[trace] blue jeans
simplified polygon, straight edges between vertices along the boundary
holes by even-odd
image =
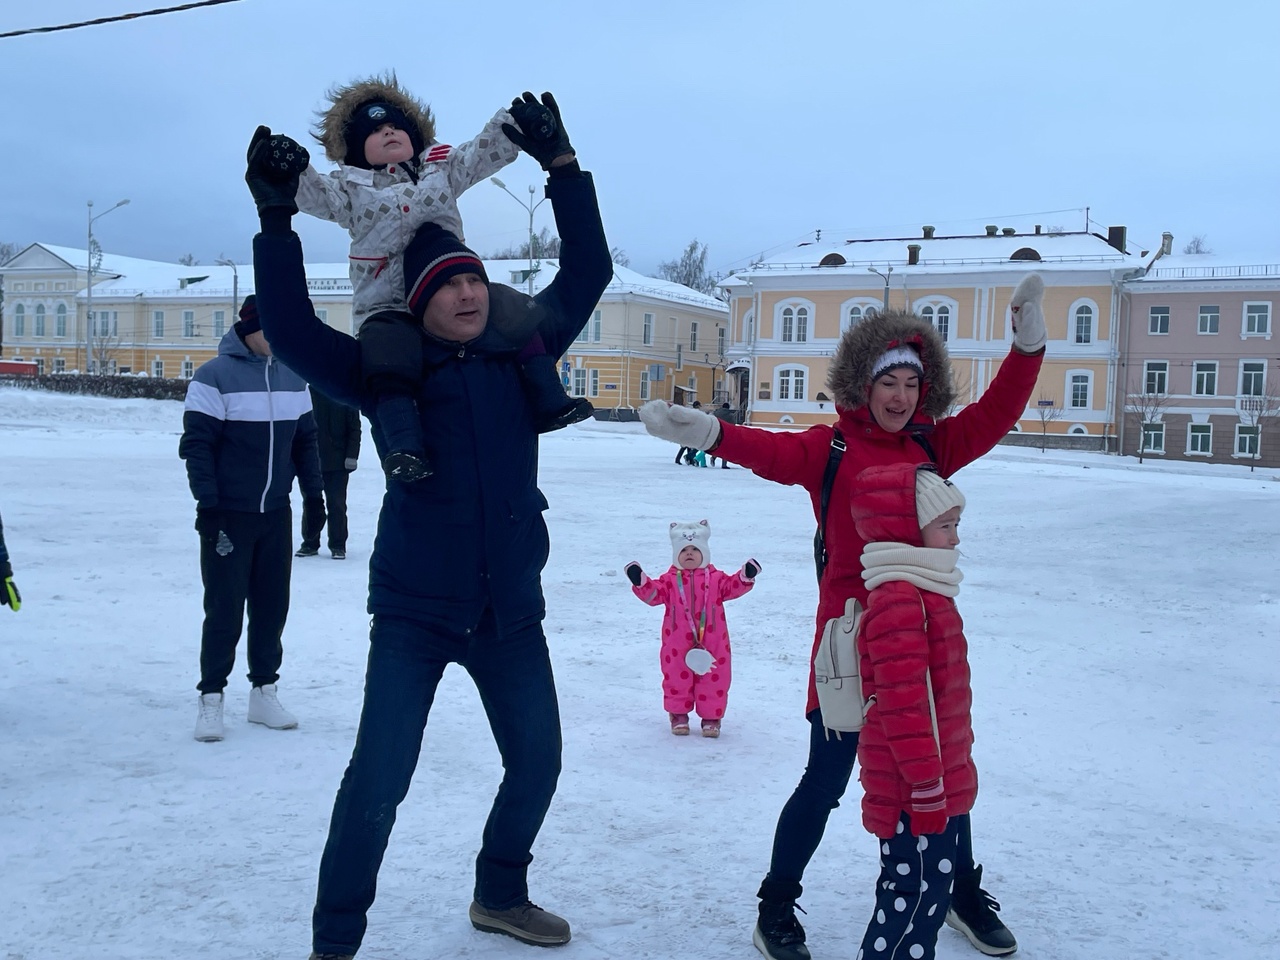
[[[800,884],[805,869],[821,842],[830,813],[837,807],[848,785],[856,760],[858,737],[857,733],[844,733],[838,739],[834,732],[828,735],[822,726],[820,710],[816,709],[806,716],[811,725],[808,764],[795,790],[783,808],[776,828],[768,880],[783,884]],[[958,873],[965,874],[974,870],[970,818],[967,814],[952,819],[959,833]]]
[[[328,837],[320,865],[317,900],[313,915],[313,949],[319,953],[356,954],[367,926],[367,913],[375,898],[376,880],[400,803],[406,796],[418,758],[429,711],[446,664],[461,663],[475,682],[502,759],[504,775],[485,826],[476,866],[475,899],[488,908],[505,909],[528,900],[527,873],[532,847],[554,794],[561,765],[561,736],[557,699],[546,641],[540,623],[533,623],[501,636],[488,613],[470,634],[444,632],[409,620],[378,616],[372,624],[363,709],[353,754],[337,794]]]

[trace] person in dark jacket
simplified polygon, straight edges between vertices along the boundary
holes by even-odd
[[[493,319],[494,311],[515,309],[548,315],[552,322],[540,325],[549,354],[559,357],[586,324],[613,272],[591,176],[579,168],[563,126],[545,121],[523,129],[528,151],[548,172],[547,190],[562,243],[559,274],[533,299],[508,289],[492,299],[475,254],[437,229],[417,234],[404,253],[407,301],[419,323],[428,376],[421,378],[416,399],[436,473],[413,484],[388,482],[371,559],[368,610],[373,615],[362,715],[352,757],[339,789],[321,862],[313,926],[313,957],[351,958],[361,945],[397,807],[407,794],[437,686],[448,663],[460,663],[475,681],[503,762],[503,779],[483,833],[469,917],[475,927],[546,947],[570,941],[569,923],[529,902],[527,874],[532,847],[553,797],[561,765],[560,719],[543,621],[545,605],[540,576],[549,552],[545,497],[538,488],[538,426],[519,374],[519,347],[500,334],[509,318]],[[326,395],[369,413],[375,399],[362,384],[360,342],[319,322],[308,299],[301,244],[290,226],[299,169],[293,145],[279,155],[266,147],[261,128],[250,146],[248,180],[263,225],[254,243],[256,286],[266,331],[278,355]],[[381,456],[387,442],[376,422],[370,428]]]
[[[21,606],[21,596],[13,580],[13,572],[3,534],[3,524],[0,520],[0,605],[8,606],[13,612],[17,612]]]
[[[248,604],[249,721],[278,729],[296,728],[298,722],[279,702],[276,685],[282,660],[281,638],[288,612],[292,545],[291,487],[296,472],[304,496],[304,511],[323,516],[322,485],[315,425],[307,383],[275,359],[259,324],[255,298],[250,295],[242,306],[238,323],[221,340],[217,356],[200,367],[188,387],[179,455],[185,460],[189,483],[196,502],[205,613],[201,641],[199,703],[195,739],[210,742],[223,739],[223,692],[233,666]]]
[[[345,559],[348,534],[347,509],[347,494],[349,475],[357,468],[361,437],[360,413],[354,408],[331,400],[318,390],[311,394],[317,430],[320,463],[324,490],[324,515],[327,519],[328,547],[333,559]],[[299,557],[316,556],[319,551],[321,530],[303,523],[303,542],[295,555]]]

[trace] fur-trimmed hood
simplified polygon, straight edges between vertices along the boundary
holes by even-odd
[[[331,107],[320,113],[312,135],[324,146],[327,159],[337,163],[345,163],[348,152],[345,131],[357,107],[372,100],[383,100],[401,110],[418,125],[422,143],[429,146],[435,139],[434,119],[429,107],[403,89],[393,72],[386,75],[368,78],[332,88],[326,93]]]
[[[943,416],[956,397],[945,343],[932,325],[916,314],[900,310],[888,310],[875,313],[856,323],[842,335],[829,369],[827,382],[837,406],[851,410],[866,405],[874,362],[891,346],[906,345],[915,347],[920,354],[925,373],[918,412],[935,420]]]

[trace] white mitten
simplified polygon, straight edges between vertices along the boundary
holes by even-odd
[[[651,400],[640,408],[639,415],[649,434],[700,451],[707,451],[718,442],[720,437],[720,421],[713,416],[690,407],[670,404],[661,400]]]
[[[1012,321],[1014,332],[1014,346],[1023,353],[1034,354],[1041,350],[1046,344],[1047,336],[1042,304],[1044,289],[1043,279],[1039,274],[1033,273],[1023,278],[1016,287],[1011,302]]]

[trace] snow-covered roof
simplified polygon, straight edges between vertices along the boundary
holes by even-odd
[[[913,271],[923,274],[1004,271],[1022,273],[1028,270],[1081,269],[1139,269],[1145,264],[1139,256],[1119,251],[1100,235],[1081,232],[1063,233],[1027,233],[933,237],[859,238],[806,242],[755,263],[750,268],[725,279],[721,285],[730,289],[744,285],[749,276],[804,275],[814,272],[858,274],[865,281],[869,266],[882,270],[889,266],[909,277]],[[919,245],[919,263],[908,266],[909,245]]]
[[[681,284],[644,275],[627,267],[614,264],[614,274],[601,299],[607,301],[626,295],[651,297],[655,299],[681,302],[691,306],[727,313],[727,305],[722,301]],[[486,271],[491,281],[510,284],[525,292],[529,290],[527,281],[523,280],[529,267],[528,259],[484,260]],[[533,290],[535,294],[549,285],[558,272],[559,266],[557,259],[535,261],[537,271],[534,276]]]
[[[1258,279],[1280,280],[1280,252],[1268,255],[1244,258],[1233,258],[1202,254],[1171,255],[1158,258],[1144,276],[1137,278],[1134,282],[1153,282]]]

